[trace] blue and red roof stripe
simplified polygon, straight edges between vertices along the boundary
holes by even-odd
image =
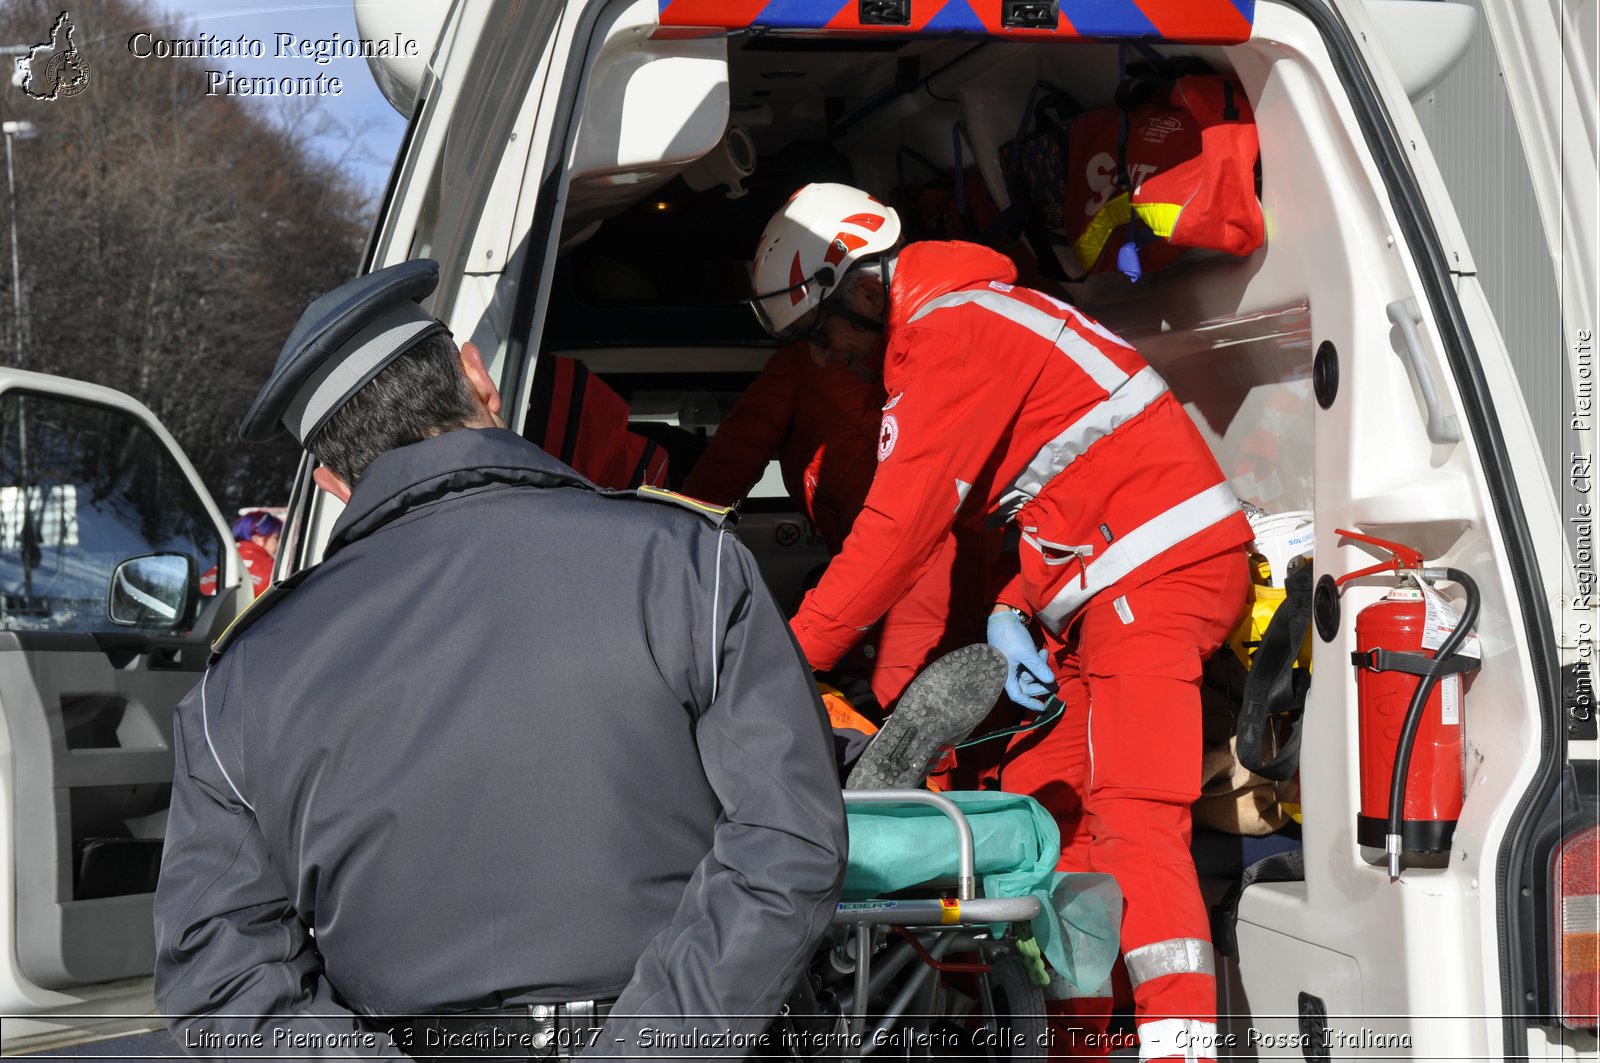
[[[1014,29],[1001,26],[1001,0],[910,0],[910,26],[861,25],[858,0],[660,0],[660,36],[694,36],[754,29],[782,32],[813,33],[825,30],[856,34],[983,35],[1010,38],[1075,38],[1163,40],[1213,44],[1239,43],[1250,38],[1256,0],[1060,0],[1060,19],[1056,29]]]

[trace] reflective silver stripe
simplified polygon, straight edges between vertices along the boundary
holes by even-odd
[[[1146,367],[1131,377],[1105,400],[1099,403],[1044,446],[1000,498],[994,520],[1001,522],[1013,515],[1026,501],[1037,496],[1044,486],[1096,442],[1139,414],[1169,390],[1154,368]]]
[[[1055,345],[1086,373],[1100,387],[1109,393],[1116,391],[1130,376],[1119,368],[1100,350],[1068,327],[1064,320],[1019,299],[991,290],[980,289],[951,293],[931,300],[916,311],[908,320],[912,323],[937,310],[972,303],[1016,323]]]
[[[1124,339],[1107,329],[1097,321],[1084,314],[1071,304],[1040,291],[1033,292],[1042,297],[1052,305],[1069,314],[1082,325],[1102,337],[1122,347],[1132,350],[1133,346]]]
[[[1069,304],[1065,304],[1065,309],[1082,325],[1103,338],[1119,346],[1131,350],[1135,348],[1125,339],[1112,332],[1096,320],[1089,317]]]
[[[286,409],[283,420],[302,444],[343,401],[373,375],[386,360],[406,347],[413,339],[437,325],[436,320],[417,304],[409,301],[384,312],[342,345],[341,349],[349,352],[341,357],[331,357],[300,388]]]
[[[1073,577],[1037,616],[1051,631],[1060,632],[1069,617],[1091,597],[1184,540],[1239,511],[1239,501],[1225,481],[1190,497],[1124,535],[1105,549],[1099,558],[1085,566],[1082,577]]]
[[[713,601],[711,615],[710,663],[711,673],[711,700],[715,701],[718,693],[720,650],[718,630],[718,622],[720,606],[720,586],[722,549],[727,533],[720,528],[718,534]]]
[[[965,503],[973,485],[956,477],[955,482],[957,498],[956,511],[958,512]]]
[[[215,763],[230,788],[241,803],[254,815],[255,810],[252,804],[246,800],[233,781],[216,750],[210,734],[206,693],[206,687],[209,677],[210,668],[206,669],[200,685],[202,725],[206,743]]]
[[[1175,938],[1156,942],[1125,952],[1124,957],[1131,984],[1135,987],[1157,978],[1177,974],[1201,974],[1215,977],[1215,969],[1212,945],[1208,940],[1196,938]]]

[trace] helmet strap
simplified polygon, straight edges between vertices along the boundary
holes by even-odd
[[[848,321],[859,329],[883,333],[885,327],[882,321],[875,320],[852,310],[840,303],[827,307],[827,313],[831,316],[836,316]]]

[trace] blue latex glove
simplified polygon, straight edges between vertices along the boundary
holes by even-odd
[[[1042,712],[1046,707],[1043,699],[1051,695],[1054,678],[1043,652],[1036,646],[1027,627],[1013,610],[1007,609],[990,615],[987,624],[987,642],[1005,655],[1008,665],[1006,692],[1014,703],[1035,712]]]

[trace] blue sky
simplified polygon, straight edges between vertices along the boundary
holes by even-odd
[[[405,120],[380,94],[364,59],[335,57],[322,66],[303,58],[276,57],[275,34],[292,33],[298,38],[356,37],[353,0],[328,3],[264,3],[259,0],[179,0],[164,6],[174,19],[158,28],[168,37],[192,37],[202,32],[226,38],[246,37],[264,42],[265,57],[209,58],[202,65],[244,77],[313,76],[321,72],[342,81],[342,94],[319,97],[317,107],[326,116],[344,127],[344,132],[313,139],[313,144],[331,158],[345,157],[344,167],[374,199],[382,192],[394,156],[404,132]],[[251,98],[250,105],[272,108],[284,102],[273,98]],[[359,137],[359,148],[351,153],[351,140]],[[432,41],[424,41],[420,47],[430,51]]]

